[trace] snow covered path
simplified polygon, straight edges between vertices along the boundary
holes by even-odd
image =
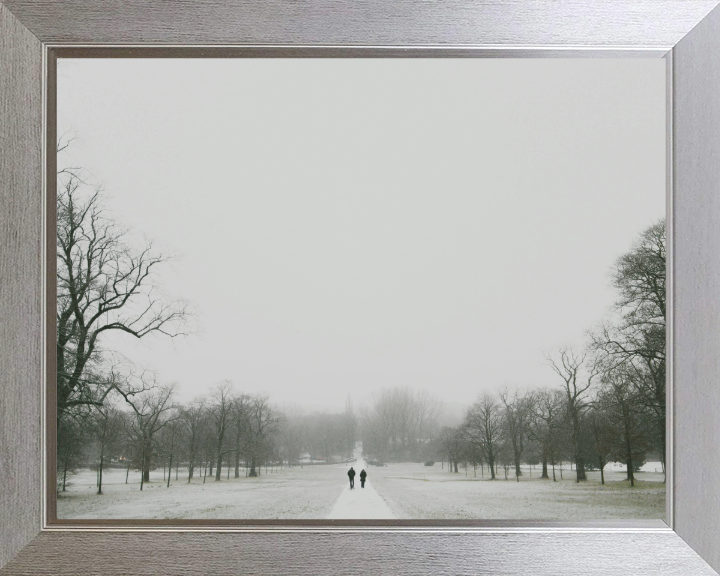
[[[345,487],[338,498],[331,512],[326,518],[330,519],[395,519],[394,515],[386,503],[374,488],[370,480],[371,472],[368,471],[368,466],[361,454],[362,450],[359,444],[355,454],[357,459],[353,467],[356,472],[354,489],[350,490],[348,477],[345,477]],[[362,489],[359,474],[363,468],[368,472],[368,478]]]

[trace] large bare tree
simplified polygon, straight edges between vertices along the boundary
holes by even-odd
[[[482,394],[466,413],[463,429],[467,440],[479,447],[491,471],[491,479],[495,480],[496,463],[502,442],[502,414],[498,403],[491,394],[486,392]]]
[[[582,416],[589,406],[588,401],[588,391],[598,373],[598,368],[596,364],[588,360],[586,354],[577,354],[570,348],[563,348],[559,350],[557,359],[548,358],[549,363],[553,370],[561,377],[566,398],[566,416],[570,429],[573,447],[573,454],[576,466],[576,481],[587,480],[581,446],[582,426]]]
[[[117,223],[109,212],[101,189],[87,184],[78,170],[64,169],[58,175],[57,208],[57,406],[59,420],[68,409],[78,406],[99,406],[111,390],[118,386],[119,380],[100,376],[101,342],[103,335],[109,332],[122,332],[134,338],[143,338],[153,333],[173,337],[184,333],[184,325],[189,316],[187,307],[183,302],[166,299],[159,291],[157,272],[168,258],[153,248],[152,242],[140,241]]]

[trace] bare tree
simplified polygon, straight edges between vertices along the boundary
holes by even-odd
[[[556,373],[562,378],[566,395],[566,415],[570,426],[573,445],[573,454],[576,466],[576,482],[587,479],[581,447],[581,418],[583,413],[587,408],[587,393],[598,371],[596,364],[591,363],[589,369],[582,371],[586,361],[586,355],[578,355],[570,348],[562,348],[559,352],[559,359],[548,358],[549,364]]]
[[[533,417],[530,430],[534,438],[540,443],[542,451],[542,478],[549,478],[547,466],[549,460],[552,467],[553,481],[556,481],[555,466],[557,462],[561,448],[561,441],[560,434],[564,417],[566,404],[565,394],[560,390],[551,390],[543,389],[535,392],[535,399],[533,405]]]
[[[101,359],[100,341],[103,334],[110,332],[123,332],[135,338],[143,338],[151,334],[161,334],[171,337],[184,333],[183,326],[189,315],[186,305],[163,298],[158,289],[156,272],[168,259],[154,249],[151,243],[140,244],[108,214],[102,192],[98,187],[86,194],[88,186],[75,169],[65,169],[58,174],[57,219],[57,406],[59,419],[70,408],[81,405],[100,406],[110,391],[119,385],[117,380],[99,378],[93,369]]]
[[[167,483],[166,488],[170,486],[172,466],[177,460],[177,453],[179,449],[179,440],[182,430],[182,423],[180,419],[180,413],[177,418],[174,418],[167,422],[161,433],[161,442],[162,450],[168,461],[168,470]]]
[[[197,462],[201,445],[202,433],[202,429],[205,422],[205,406],[203,400],[195,400],[188,406],[181,409],[180,416],[180,422],[182,427],[188,461],[188,483],[193,479],[195,466]]]
[[[491,472],[491,479],[495,479],[496,462],[502,442],[502,416],[499,405],[490,393],[483,393],[467,412],[463,428],[466,438],[480,448]]]
[[[98,494],[102,494],[102,481],[105,459],[109,452],[117,448],[123,429],[123,421],[121,415],[114,406],[106,404],[96,408],[90,422],[90,433],[95,443],[98,454],[98,462],[97,466],[98,474]]]
[[[627,477],[633,487],[635,482],[634,469],[648,445],[648,432],[647,413],[632,382],[637,375],[632,373],[632,368],[624,364],[613,366],[603,373],[602,381],[603,387],[597,403],[603,411],[607,423],[612,429],[613,433],[610,440],[610,445],[614,458],[625,463],[627,470]]]
[[[447,457],[449,465],[447,470],[450,472],[458,473],[458,465],[465,449],[466,440],[462,430],[458,428],[450,427],[445,426],[441,429],[439,438],[441,449]]]
[[[58,491],[66,492],[68,474],[74,473],[81,465],[83,461],[84,433],[81,423],[74,419],[67,418],[59,423],[58,432],[57,467]]]
[[[522,394],[516,391],[511,395],[506,387],[500,394],[501,401],[504,406],[504,419],[505,437],[512,449],[513,460],[515,468],[516,479],[519,483],[519,476],[522,475],[520,465],[526,443],[529,437],[529,426],[532,413],[532,407],[533,399],[531,394]]]
[[[601,484],[605,484],[604,473],[604,468],[607,463],[607,460],[612,450],[615,431],[611,426],[608,420],[606,412],[597,403],[586,415],[590,430],[592,441],[592,445],[597,461],[598,468],[601,475]]]
[[[261,458],[265,455],[267,447],[267,441],[270,435],[277,430],[279,418],[271,407],[267,396],[257,396],[252,399],[248,412],[249,429],[250,435],[249,447],[250,462],[251,468],[249,476],[254,477],[258,475],[257,469],[259,464],[262,462]]]
[[[235,464],[234,477],[239,479],[240,473],[240,462],[242,454],[247,450],[250,438],[250,432],[249,413],[252,402],[250,397],[244,393],[234,398],[233,407],[232,424],[235,436],[234,440]]]
[[[216,387],[211,394],[211,398],[208,408],[208,414],[213,427],[213,433],[215,437],[216,455],[216,468],[215,481],[220,481],[221,477],[222,460],[225,454],[232,451],[234,449],[225,450],[225,444],[226,434],[232,422],[232,418],[234,405],[234,400],[231,382],[225,381]]]
[[[138,448],[137,453],[139,468],[141,472],[141,491],[145,482],[149,482],[149,475],[152,465],[155,435],[168,424],[179,417],[173,403],[174,385],[157,386],[138,395],[125,395],[126,401],[133,411],[133,417],[129,422],[127,432]]]

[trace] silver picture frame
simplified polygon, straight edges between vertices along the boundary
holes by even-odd
[[[0,463],[5,486],[0,491],[0,574],[181,573],[185,572],[337,574],[341,573],[426,574],[554,574],[560,569],[596,574],[615,566],[630,574],[715,574],[720,567],[720,460],[717,456],[720,356],[720,262],[715,253],[720,241],[720,97],[720,9],[718,0],[590,1],[461,0],[449,4],[407,0],[297,4],[279,1],[235,0],[198,3],[170,3],[159,0],[62,0],[40,3],[30,0],[0,0],[0,367]],[[502,522],[374,524],[237,525],[55,526],[48,512],[45,435],[51,403],[45,403],[46,319],[53,320],[55,304],[46,297],[46,176],[51,158],[45,152],[48,142],[48,67],[57,51],[111,49],[131,56],[150,49],[181,53],[189,47],[202,55],[236,49],[253,56],[393,57],[463,56],[486,57],[622,57],[665,58],[668,72],[668,232],[671,258],[668,267],[672,312],[669,319],[668,420],[669,467],[667,523],[659,522]]]

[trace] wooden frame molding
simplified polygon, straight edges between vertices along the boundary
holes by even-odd
[[[0,0],[0,368],[0,470],[5,484],[0,492],[0,574],[174,574],[186,572],[315,574],[362,573],[397,574],[556,574],[558,567],[590,575],[606,573],[609,566],[618,566],[631,575],[714,574],[720,569],[720,459],[716,454],[720,429],[720,263],[720,15],[719,0],[567,0],[456,0],[448,3],[423,0],[347,0],[301,3],[278,0],[175,0]],[[112,56],[182,52],[185,45],[214,54],[230,54],[227,45],[264,57],[273,55],[341,57],[376,56],[427,57],[444,50],[445,55],[495,57],[665,57],[669,74],[669,181],[672,185],[668,215],[672,260],[667,267],[674,311],[669,319],[669,439],[672,457],[668,487],[669,522],[585,522],[472,522],[467,524],[434,522],[325,524],[307,522],[292,526],[190,525],[176,529],[159,522],[154,526],[49,526],[44,516],[43,408],[44,314],[54,316],[55,303],[45,302],[44,219],[45,73],[50,49],[112,51]]]

